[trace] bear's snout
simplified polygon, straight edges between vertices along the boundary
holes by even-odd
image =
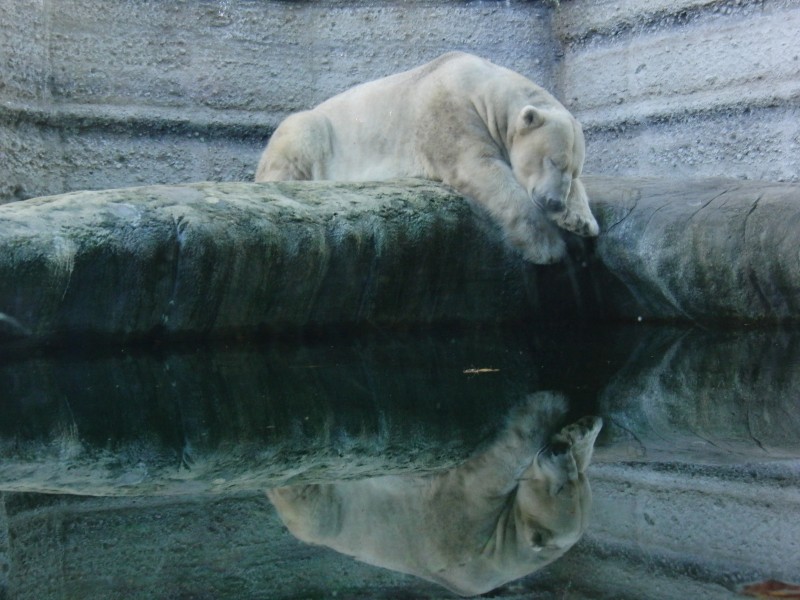
[[[546,213],[551,214],[560,213],[566,211],[566,197],[562,197],[558,194],[547,191],[537,190],[535,187],[529,194],[533,203]]]
[[[557,213],[566,210],[566,204],[564,200],[558,197],[554,197],[550,196],[545,198],[544,205],[546,211],[553,213]]]

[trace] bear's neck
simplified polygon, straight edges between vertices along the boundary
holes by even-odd
[[[476,99],[473,103],[477,111],[485,123],[488,131],[495,142],[507,154],[511,146],[513,138],[516,133],[517,118],[525,106],[531,105],[537,108],[558,108],[565,110],[563,106],[547,91],[515,73],[509,72],[510,76],[519,77],[522,81],[522,85],[518,86],[515,93],[509,95],[507,86],[496,85],[491,79],[483,81],[481,88],[477,90]]]

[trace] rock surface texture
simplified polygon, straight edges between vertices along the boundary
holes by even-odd
[[[527,314],[529,304],[519,262],[499,244],[474,243],[485,236],[463,199],[443,187],[426,182],[345,185],[326,183],[248,184],[206,184],[148,187],[97,192],[82,192],[3,205],[0,220],[0,308],[7,333],[46,338],[72,334],[112,335],[120,339],[156,335],[201,337],[331,326],[428,324],[455,321],[496,321]]]
[[[144,337],[199,338],[357,326],[405,327],[417,325],[591,319],[774,322],[800,318],[800,190],[794,185],[718,180],[677,182],[588,178],[586,185],[603,232],[593,249],[573,239],[574,258],[558,266],[533,267],[506,248],[485,215],[446,187],[422,181],[351,184],[316,182],[261,184],[198,184],[73,193],[0,206],[0,312],[3,337],[48,340],[70,335],[106,335],[120,341]]]
[[[601,224],[602,233],[596,249],[599,260],[632,291],[645,311],[643,315],[651,318],[704,321],[796,321],[800,316],[800,186],[792,184],[713,179],[682,180],[592,178],[587,180],[587,189]],[[626,312],[620,315],[628,318],[637,316]]]

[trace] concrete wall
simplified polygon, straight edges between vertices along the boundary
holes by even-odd
[[[797,181],[800,170],[800,35],[800,3],[795,1],[629,0],[576,0],[562,3],[555,13],[554,26],[563,54],[558,66],[557,93],[583,123],[588,141],[586,172],[599,174],[674,177],[712,176]]]
[[[800,3],[795,0],[747,0],[727,1],[564,0],[560,2],[457,2],[453,0],[367,2],[253,2],[226,0],[171,3],[83,0],[7,0],[0,4],[0,202],[67,191],[156,183],[251,179],[260,151],[274,126],[288,113],[309,107],[351,85],[417,65],[453,48],[474,52],[525,74],[554,91],[585,124],[589,145],[586,171],[595,174],[652,175],[671,177],[719,175],[796,181],[800,165],[798,103],[800,91]]]
[[[663,465],[622,464],[618,465],[593,465],[590,472],[593,495],[592,520],[586,535],[574,549],[541,574],[541,584],[551,589],[570,589],[570,598],[584,594],[589,598],[656,598],[660,600],[683,600],[687,598],[722,600],[744,596],[737,593],[745,584],[768,579],[796,581],[797,570],[800,500],[795,484],[797,469],[785,461],[760,468],[756,476],[748,465],[711,468],[671,464]]]
[[[454,48],[482,54],[550,85],[554,58],[549,9],[543,4],[520,2],[501,3],[421,2],[410,7],[404,2],[248,2],[237,0],[173,3],[84,0],[7,0],[0,8],[0,201],[85,189],[206,180],[251,180],[261,150],[273,128],[290,112],[308,108],[354,84],[415,66]]]

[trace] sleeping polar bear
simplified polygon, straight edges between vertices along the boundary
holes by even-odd
[[[469,54],[452,52],[414,69],[354,87],[310,110],[291,115],[276,129],[261,157],[254,181],[305,180],[324,179],[349,181],[420,177],[443,182],[482,205],[502,228],[508,241],[529,261],[541,264],[556,262],[565,255],[565,245],[555,225],[582,236],[596,236],[600,229],[590,210],[580,175],[584,160],[585,144],[581,127],[571,114],[549,93],[521,75]]]
[[[551,393],[535,394],[512,414],[504,431],[488,449],[455,468],[435,474],[388,476],[356,481],[277,488],[266,492],[288,529],[302,541],[323,545],[367,563],[420,577],[464,596],[484,593],[537,570],[564,554],[581,536],[586,527],[592,494],[585,474],[602,421],[595,417],[585,417],[548,438],[546,433],[564,415],[565,403],[562,397]]]

